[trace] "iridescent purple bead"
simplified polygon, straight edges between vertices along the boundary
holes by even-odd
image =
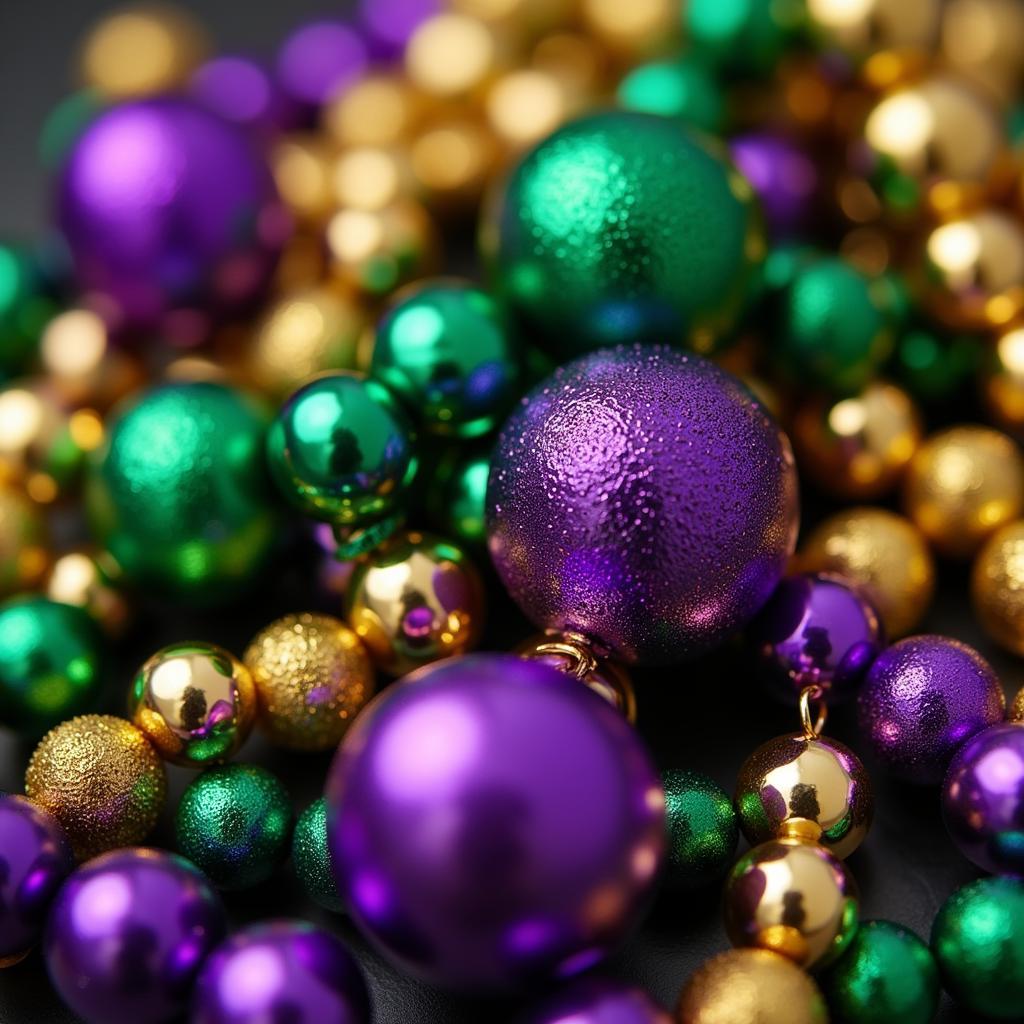
[[[912,783],[940,784],[957,748],[973,735],[1002,720],[1005,700],[997,675],[981,655],[969,646],[947,637],[926,635],[903,639],[880,654],[869,671],[860,692],[858,708],[861,729],[874,754],[896,776]]]
[[[315,118],[317,111],[339,91],[359,78],[367,68],[368,60],[366,45],[361,35],[350,24],[338,19],[326,18],[307,22],[296,29],[283,41],[276,57],[276,74],[279,87],[294,109],[294,122],[309,124]]]
[[[961,852],[976,865],[989,872],[1024,876],[1024,726],[1015,723],[996,725],[977,734],[961,747],[953,759],[943,785],[942,808],[946,827]]]
[[[360,968],[344,944],[331,933],[302,921],[278,921],[253,925],[231,936],[212,953],[202,969],[192,1001],[191,1024],[261,1024],[275,1022],[291,1024],[369,1024],[371,1011],[369,995]]]
[[[639,737],[611,705],[570,676],[546,665],[505,654],[480,654],[444,661],[415,672],[380,695],[360,716],[344,740],[330,773],[327,787],[328,835],[334,871],[355,923],[399,967],[443,987],[493,992],[512,990],[586,970],[619,944],[646,908],[665,851],[664,796],[657,774]]]
[[[219,898],[199,870],[183,857],[151,849],[133,848],[113,851],[86,863],[69,878],[54,902],[44,937],[45,956],[52,983],[68,1006],[88,1024],[122,1021],[134,1024],[161,1024],[177,1017],[186,1007],[203,960],[225,935],[225,914]]]
[[[784,578],[748,630],[748,638],[759,654],[764,668],[763,678],[772,695],[793,706],[803,688],[815,684],[828,688],[829,703],[843,702],[854,696],[870,666],[884,645],[883,627],[873,606],[855,589],[839,577],[822,574],[801,574]]]
[[[809,221],[818,186],[817,172],[813,161],[795,144],[781,136],[769,133],[752,133],[731,139],[730,149],[733,160],[750,184],[758,197],[770,235],[778,239],[789,238],[800,233]]]
[[[620,981],[598,978],[587,978],[575,983],[566,989],[549,998],[516,1019],[518,1024],[673,1024],[670,1015],[643,990]]]
[[[360,22],[365,29],[374,56],[383,59],[400,58],[407,43],[419,24],[440,11],[440,0],[360,0],[359,7]]]
[[[276,83],[267,69],[259,61],[243,56],[222,55],[209,60],[194,73],[189,88],[190,94],[200,103],[221,117],[265,138],[275,136],[285,126],[287,105]]]
[[[39,940],[51,902],[61,884],[74,867],[74,858],[61,826],[46,812],[23,797],[0,795],[0,968],[11,965],[21,959]]]

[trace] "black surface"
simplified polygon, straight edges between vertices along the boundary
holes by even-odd
[[[33,236],[45,224],[46,184],[36,165],[36,138],[45,115],[67,91],[75,42],[96,13],[111,6],[94,0],[0,0],[0,235]],[[796,728],[794,716],[761,696],[742,648],[738,644],[698,665],[687,665],[637,676],[641,730],[661,766],[704,770],[730,791],[740,763],[761,741]],[[877,794],[876,819],[868,839],[848,862],[861,887],[863,917],[893,919],[927,937],[935,912],[952,890],[978,874],[954,850],[941,824],[936,791],[895,785],[873,770]],[[456,999],[399,976],[368,949],[342,917],[327,914],[305,900],[287,868],[267,886],[227,897],[234,923],[274,916],[303,916],[340,931],[359,953],[372,984],[376,1024],[499,1024],[512,1018],[515,1007]],[[332,611],[329,602],[312,600],[312,568],[308,562],[284,557],[246,607],[224,612],[185,614],[147,608],[119,649],[116,668],[108,682],[106,708],[120,714],[131,673],[154,649],[176,640],[202,637],[239,652],[254,632],[280,613],[316,607]],[[726,947],[715,892],[694,900],[663,894],[640,933],[603,969],[607,973],[637,981],[670,1007],[683,981],[700,962]],[[305,12],[337,10],[345,5],[304,1],[192,0],[221,48],[265,53]],[[53,995],[37,952],[19,966],[0,973],[0,1024],[71,1024],[75,1019]],[[999,668],[1010,697],[1018,686],[1020,663],[998,653],[982,636],[968,608],[966,572],[960,567],[943,566],[941,591],[924,629],[954,636],[978,647]],[[317,795],[329,759],[276,753],[254,738],[240,756],[278,771],[301,809]],[[524,620],[492,586],[491,632],[484,645],[502,650],[530,632]],[[0,732],[0,790],[19,791],[30,747]],[[829,732],[858,750],[862,747],[849,712],[838,711],[829,724]],[[171,810],[190,775],[172,767]],[[970,1021],[944,998],[938,1022]],[[168,811],[154,842],[167,840]]]

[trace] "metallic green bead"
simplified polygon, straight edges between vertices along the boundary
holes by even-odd
[[[35,351],[42,331],[46,323],[57,311],[53,300],[45,292],[43,280],[35,261],[27,250],[14,244],[0,243],[0,381],[16,376],[26,370],[28,362]]]
[[[939,911],[933,923],[931,945],[940,970],[944,986],[957,1002],[970,1011],[995,1019],[1024,1020],[1024,882],[1010,877],[991,877],[972,882],[953,893]]]
[[[343,911],[344,907],[333,872],[327,838],[326,813],[325,799],[321,797],[309,806],[299,817],[295,826],[292,845],[292,861],[297,876],[308,896],[315,902],[326,909],[337,912]]]
[[[683,30],[692,47],[722,70],[735,74],[765,75],[773,71],[781,58],[798,39],[805,22],[803,0],[688,0],[683,5]]]
[[[210,769],[196,778],[184,791],[175,816],[176,849],[201,868],[217,887],[228,890],[244,889],[266,880],[287,856],[294,816],[288,794],[278,778],[258,766],[239,764]]]
[[[462,280],[434,279],[420,282],[402,291],[385,314],[377,330],[369,372],[406,400],[421,425],[432,433],[463,437],[479,436],[495,427],[516,399],[521,373],[516,347],[505,330],[495,302],[487,293]]]
[[[763,254],[763,236],[750,187],[718,147],[674,120],[628,110],[592,114],[562,127],[525,156],[487,212],[481,230],[481,247],[498,295],[520,333],[564,357],[623,342],[678,341],[708,351],[734,323],[742,307],[751,273]]]
[[[929,1024],[937,1008],[940,988],[937,966],[929,948],[917,935],[895,923],[881,920],[862,922],[843,956],[818,978],[835,1024]]]
[[[968,335],[943,336],[930,327],[917,326],[901,333],[893,360],[895,376],[914,397],[924,402],[943,402],[972,384],[973,379],[988,350],[979,338]]]
[[[41,735],[61,722],[88,709],[98,695],[103,665],[103,640],[97,625],[83,609],[37,597],[19,597],[0,604],[0,724],[32,738]]]
[[[630,110],[680,119],[685,123],[711,133],[717,133],[722,129],[725,113],[724,92],[704,64],[691,58],[641,65],[626,75],[618,87],[617,98],[622,107]]]
[[[214,383],[182,383],[163,386],[146,393],[116,419],[103,448],[92,458],[86,489],[87,506],[95,538],[111,555],[127,583],[167,598],[196,606],[213,604],[234,596],[248,585],[265,563],[277,534],[278,514],[262,457],[267,418],[262,406],[236,390]]]
[[[306,515],[336,524],[363,527],[399,509],[417,472],[414,427],[390,390],[378,381],[349,371],[320,375],[293,393],[279,411],[267,435],[267,457],[272,477],[283,495]]]
[[[738,840],[738,823],[731,799],[712,779],[698,772],[672,769],[663,773],[662,780],[665,791],[669,876],[670,882],[685,889],[698,889],[721,880],[734,859]]]
[[[468,544],[482,544],[486,537],[485,514],[485,500],[490,467],[491,448],[487,446],[485,450],[467,451],[458,448],[445,454],[438,464],[432,485],[425,494],[427,509],[434,523],[442,534]]]

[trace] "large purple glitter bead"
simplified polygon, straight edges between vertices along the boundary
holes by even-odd
[[[0,801],[0,968],[11,965],[21,959],[39,939],[51,901],[61,884],[74,867],[74,858],[60,825],[49,814],[26,799],[18,796],[1,796]]]
[[[251,926],[229,938],[213,952],[203,967],[192,1001],[191,1024],[254,1024],[276,1022],[291,1024],[368,1024],[371,1018],[370,999],[360,969],[345,945],[329,932],[302,921],[278,921]]]
[[[604,957],[636,923],[647,904],[665,850],[664,797],[656,771],[635,732],[604,699],[553,667],[505,654],[481,654],[445,661],[416,672],[383,693],[364,711],[344,740],[330,773],[327,790],[328,836],[336,878],[356,924],[401,968],[447,988],[503,992],[582,971]]]
[[[794,548],[798,521],[796,474],[788,438],[740,381],[708,360],[662,346],[631,346],[596,352],[566,365],[533,390],[505,424],[494,452],[487,496],[489,549],[502,581],[528,617],[541,628],[582,632],[630,662],[665,664],[700,654],[746,624],[771,595]]]
[[[800,233],[809,221],[818,186],[818,177],[814,162],[797,146],[782,136],[763,132],[738,136],[730,142],[730,151],[734,162],[750,184],[758,197],[771,238],[790,238]]]
[[[66,1004],[89,1024],[129,1021],[133,1024],[161,1024],[177,1017],[186,1007],[202,961],[225,934],[225,915],[219,899],[199,869],[181,857],[152,849],[133,848],[113,851],[88,862],[69,878],[54,902],[44,937],[44,949],[51,980]]]
[[[547,999],[517,1019],[517,1024],[672,1024],[670,1015],[643,990],[619,981],[600,978],[587,978],[575,983],[568,988]]]
[[[905,639],[889,647],[875,660],[860,691],[858,708],[861,729],[878,759],[896,776],[910,782],[939,785],[958,747],[971,736],[1002,720],[1005,701],[998,677],[982,656],[970,646],[942,636],[924,635]]]
[[[984,870],[995,873],[1024,876],[1024,726],[1017,724],[999,724],[977,734],[961,747],[952,761],[943,786],[942,807],[944,820],[951,837],[965,856]]]

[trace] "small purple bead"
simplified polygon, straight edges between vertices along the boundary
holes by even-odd
[[[157,1024],[176,1018],[187,1006],[197,974],[206,956],[225,935],[225,914],[219,898],[200,871],[186,859],[159,850],[135,848],[113,851],[88,862],[70,877],[55,899],[44,937],[44,950],[51,981],[69,1007],[89,1024],[107,1024],[111,1021]]]
[[[765,669],[764,679],[772,694],[792,706],[805,686],[816,684],[829,688],[829,703],[843,702],[854,696],[870,666],[884,645],[882,624],[874,608],[860,593],[838,577],[820,574],[800,574],[784,579],[748,630],[748,637],[760,655]]]
[[[952,761],[943,786],[942,799],[943,816],[949,833],[963,854],[976,865],[989,872],[1024,876],[1024,726],[1017,724],[1000,724],[980,732],[961,747]]]
[[[957,748],[973,735],[1002,720],[1005,701],[998,677],[982,656],[970,646],[942,636],[923,635],[904,639],[888,648],[874,662],[861,689],[858,706],[860,726],[876,757],[896,776],[907,781],[935,785],[940,784]]]
[[[546,1000],[517,1019],[517,1024],[672,1024],[670,1014],[641,989],[618,981],[589,977],[580,981]]]
[[[440,0],[359,0],[359,20],[366,31],[374,56],[383,59],[392,59],[401,56],[408,41],[419,25],[428,18],[440,11]]]
[[[294,31],[284,40],[277,54],[276,72],[279,85],[285,95],[295,106],[299,119],[307,121],[315,116],[316,112],[340,90],[360,77],[367,68],[368,58],[366,46],[362,37],[352,26],[341,20],[323,19],[305,23]]]
[[[200,103],[224,119],[252,131],[265,138],[274,136],[283,128],[286,118],[286,104],[269,72],[260,62],[247,57],[226,55],[209,60],[196,71],[190,83],[190,94]]]
[[[818,188],[817,172],[813,161],[797,146],[783,137],[768,133],[753,133],[734,138],[730,143],[731,154],[735,164],[748,181],[759,199],[770,235],[774,238],[788,238],[798,234],[808,224]]]
[[[361,971],[345,945],[332,934],[303,921],[278,921],[253,925],[231,936],[210,955],[201,972],[192,1001],[191,1024],[269,1024],[274,1021],[290,1024],[369,1024],[371,1017],[370,999]]]
[[[61,884],[74,867],[74,858],[61,826],[46,812],[23,797],[0,795],[0,968],[16,962],[40,939],[51,902]]]

